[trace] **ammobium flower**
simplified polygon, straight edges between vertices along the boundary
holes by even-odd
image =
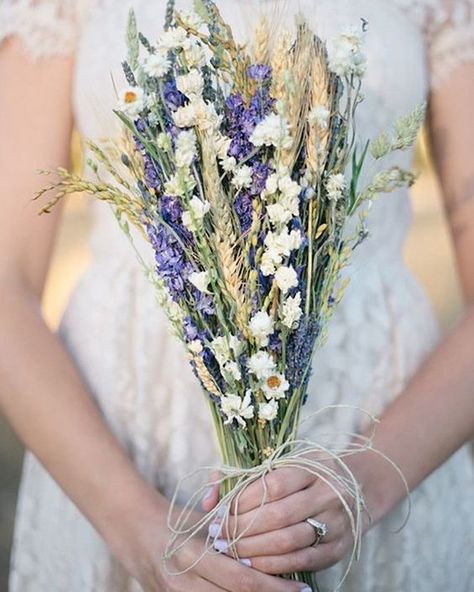
[[[159,48],[164,50],[181,49],[185,49],[189,47],[191,43],[191,39],[189,38],[185,29],[181,27],[170,27],[167,31],[163,32],[159,38],[158,43]]]
[[[202,200],[195,196],[189,201],[189,210],[182,213],[182,221],[184,226],[189,230],[195,233],[201,225],[205,215],[210,209],[210,203]]]
[[[329,67],[334,72],[342,77],[353,75],[358,77],[362,77],[366,69],[366,57],[362,51],[362,34],[355,30],[351,30],[333,39],[328,48]]]
[[[325,106],[321,105],[315,105],[311,110],[308,116],[308,122],[313,125],[315,125],[322,130],[327,130],[329,126],[330,112]]]
[[[301,293],[297,292],[294,296],[290,296],[285,300],[281,309],[280,317],[283,325],[291,329],[295,328],[302,315],[301,302]]]
[[[267,421],[271,421],[277,417],[278,411],[278,403],[275,399],[271,399],[268,403],[260,403],[259,406],[258,417],[263,420]]]
[[[251,143],[258,147],[263,146],[273,146],[285,149],[291,148],[292,144],[292,140],[290,134],[288,121],[280,115],[272,113],[263,119],[255,128],[250,138]]]
[[[204,80],[200,71],[196,69],[192,69],[189,73],[176,77],[176,85],[179,91],[188,97],[197,96],[201,96],[204,84]]]
[[[285,398],[285,393],[289,388],[290,386],[284,375],[279,373],[268,375],[262,385],[262,390],[264,393],[265,397],[269,400],[273,398],[276,399]]]
[[[121,90],[118,109],[131,118],[136,118],[145,107],[145,98],[143,90],[138,87],[128,87]]]
[[[330,175],[326,183],[327,195],[328,199],[336,201],[340,199],[342,196],[346,186],[345,178],[343,174],[334,174]]]
[[[252,169],[249,165],[244,165],[239,167],[235,170],[233,179],[232,180],[232,184],[238,188],[246,188],[250,186],[252,182]]]
[[[296,287],[298,284],[298,280],[297,275],[295,269],[291,266],[281,266],[276,270],[275,277],[276,283],[284,295],[292,288]]]
[[[254,407],[251,403],[251,391],[247,390],[243,400],[240,396],[233,394],[229,394],[221,397],[221,408],[226,417],[225,424],[231,424],[234,419],[243,427],[247,426],[244,420],[253,418],[254,414]]]
[[[252,318],[249,323],[249,330],[251,334],[256,340],[257,344],[261,347],[268,345],[269,337],[274,332],[274,324],[272,319],[268,313],[264,311],[258,311]]]
[[[189,281],[200,291],[204,293],[208,293],[208,286],[210,282],[210,275],[208,271],[203,271],[201,272],[193,272],[189,277]]]
[[[251,356],[248,361],[248,367],[251,373],[255,375],[258,380],[262,380],[275,371],[275,364],[272,357],[268,353],[264,351],[259,351]]]
[[[168,57],[167,54],[161,51],[155,52],[157,53],[147,55],[143,63],[143,69],[148,76],[161,78],[168,72],[171,66],[171,62]]]
[[[197,153],[196,148],[196,135],[194,130],[189,130],[180,132],[177,137],[176,142],[175,157],[177,168],[185,167],[189,167]]]

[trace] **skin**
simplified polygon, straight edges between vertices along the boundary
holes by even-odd
[[[165,575],[161,559],[168,537],[166,522],[169,502],[145,481],[111,432],[71,358],[56,335],[51,332],[42,318],[40,304],[53,243],[60,218],[59,207],[49,216],[37,217],[38,203],[31,203],[31,196],[45,183],[35,170],[68,166],[72,124],[71,95],[73,59],[60,57],[34,62],[25,54],[17,40],[8,40],[0,49],[0,127],[3,136],[0,145],[0,196],[2,211],[0,222],[0,288],[2,299],[0,310],[0,409],[25,445],[29,448],[102,536],[113,553],[146,592],[254,592],[295,592],[305,587],[301,584],[284,581],[251,569],[224,555],[208,555],[196,568],[179,578]],[[175,570],[186,568],[201,552],[203,541],[197,538],[171,562],[170,569]]]
[[[431,96],[428,122],[433,148],[433,155],[444,196],[447,219],[449,223],[465,302],[464,314],[457,326],[439,345],[422,365],[404,390],[383,414],[374,441],[374,448],[380,450],[397,464],[405,476],[410,490],[415,489],[422,481],[474,435],[474,359],[472,345],[474,341],[474,169],[472,157],[474,149],[474,121],[471,110],[471,100],[474,95],[474,65],[464,65],[457,68],[443,86]],[[240,498],[237,523],[231,518],[228,531],[223,532],[223,538],[231,532],[238,536],[254,521],[250,529],[235,546],[238,556],[250,559],[253,568],[273,574],[302,570],[317,571],[330,567],[342,559],[353,544],[349,523],[339,498],[329,487],[300,469],[276,469],[267,479],[269,498],[263,509],[256,511],[262,500],[263,491],[261,482],[252,483]],[[364,527],[367,531],[406,497],[406,489],[395,470],[376,453],[368,451],[352,456],[348,463],[361,485],[371,520],[365,519]],[[314,548],[315,532],[304,520],[310,516],[328,525],[328,534]],[[202,504],[208,511],[217,503],[218,493],[214,487]]]

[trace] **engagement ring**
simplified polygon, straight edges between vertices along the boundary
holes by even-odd
[[[312,518],[308,518],[304,520],[314,529],[315,535],[315,540],[311,546],[316,546],[327,533],[328,529],[326,524],[318,521]]]

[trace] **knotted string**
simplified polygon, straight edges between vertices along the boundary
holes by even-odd
[[[406,489],[408,503],[407,514],[400,528],[403,528],[410,514],[410,502],[408,485],[399,467],[384,454],[372,447],[378,420],[361,408],[347,405],[330,405],[322,408],[306,417],[300,422],[300,426],[309,420],[327,411],[337,409],[349,409],[360,412],[370,420],[371,431],[367,437],[350,432],[338,432],[337,435],[352,439],[349,443],[333,448],[313,442],[306,438],[298,438],[286,441],[274,450],[269,457],[258,466],[249,468],[236,467],[224,464],[219,466],[203,466],[187,474],[178,481],[170,504],[168,516],[168,525],[171,535],[163,556],[164,567],[168,575],[181,575],[193,569],[203,558],[206,554],[219,554],[213,547],[214,538],[207,534],[202,552],[192,563],[182,570],[174,571],[169,566],[169,561],[194,537],[211,522],[220,521],[220,531],[226,526],[226,532],[232,535],[228,542],[230,550],[250,530],[258,516],[257,511],[251,522],[237,536],[238,524],[238,514],[233,515],[234,521],[233,533],[229,532],[230,507],[238,508],[240,497],[251,483],[261,479],[263,494],[258,510],[261,510],[268,500],[268,489],[266,478],[270,472],[280,468],[294,468],[303,469],[327,485],[338,498],[349,522],[353,543],[347,566],[335,589],[339,590],[349,573],[353,563],[359,559],[363,533],[363,511],[367,513],[370,519],[360,486],[355,475],[345,460],[346,457],[369,450],[385,459],[398,473]],[[176,513],[176,502],[184,481],[204,471],[218,471],[221,476],[212,481],[208,481],[194,493],[173,522],[173,517]],[[199,506],[205,491],[210,485],[221,485],[230,479],[235,483],[232,490],[223,495],[215,507],[205,515],[201,516],[189,525],[189,521]],[[235,549],[233,549],[234,558],[239,559]]]

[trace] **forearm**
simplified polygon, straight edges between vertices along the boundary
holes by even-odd
[[[41,316],[38,304],[27,289],[2,285],[2,306],[0,310],[0,408],[26,446],[32,451],[77,506],[112,546],[133,538],[141,523],[148,523],[165,511],[165,500],[143,480],[108,428],[73,363],[57,337],[48,330]]]
[[[387,456],[401,469],[411,490],[421,483],[426,477],[474,435],[474,308],[472,305],[466,312],[464,319],[458,326],[439,346],[419,369],[404,391],[383,414],[374,439],[374,448]],[[384,515],[405,497],[406,489],[398,474],[390,464],[373,451],[352,457],[351,463],[364,488],[369,511],[375,521]]]

